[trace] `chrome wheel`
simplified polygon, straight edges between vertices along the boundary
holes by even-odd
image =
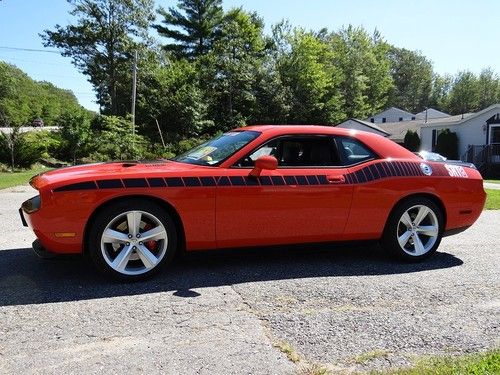
[[[425,254],[432,249],[439,237],[440,230],[439,226],[439,222],[435,212],[426,205],[415,205],[405,210],[399,220],[396,231],[397,241],[401,249],[407,254],[411,256],[420,256]]]
[[[102,233],[100,243],[100,247],[103,258],[108,265],[115,271],[125,275],[140,275],[148,272],[155,268],[165,256],[168,246],[168,236],[166,228],[158,218],[150,213],[138,210],[134,210],[121,213],[110,221]]]

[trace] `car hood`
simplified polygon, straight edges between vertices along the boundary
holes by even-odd
[[[200,170],[213,169],[213,167],[208,167],[170,161],[168,160],[158,160],[145,162],[133,161],[111,162],[81,165],[61,168],[42,173],[33,177],[30,181],[30,185],[38,190],[48,187],[52,189],[60,186],[77,183],[105,179],[135,178],[176,176],[176,175],[195,170]]]

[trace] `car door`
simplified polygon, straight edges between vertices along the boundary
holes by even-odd
[[[218,248],[332,241],[341,239],[349,212],[352,198],[352,185],[346,185],[344,175],[349,172],[342,165],[334,138],[327,135],[289,135],[273,139],[260,146],[232,167],[227,169],[227,178],[219,181],[216,194],[216,239]],[[274,170],[263,170],[259,178],[249,177],[253,162],[259,155],[274,155],[278,160],[278,168]]]

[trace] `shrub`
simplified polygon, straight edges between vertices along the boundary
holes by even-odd
[[[38,161],[42,158],[47,158],[54,154],[60,145],[60,141],[56,135],[47,131],[40,131],[20,133],[18,129],[14,128],[11,134],[0,134],[0,162],[11,165],[12,168],[28,168]]]
[[[128,119],[115,116],[104,116],[102,115],[97,117],[93,124],[96,124],[99,129],[93,136],[93,141],[91,146],[94,151],[90,154],[90,158],[96,161],[121,160],[129,160],[142,159],[146,153],[146,149],[147,143],[144,137],[136,133],[132,134],[132,122]]]
[[[408,130],[404,138],[404,147],[413,152],[415,152],[419,150],[421,142],[419,137],[417,133],[415,131],[409,130]]]
[[[92,116],[85,110],[77,111],[65,112],[59,117],[58,122],[60,126],[60,134],[62,141],[60,152],[60,157],[64,160],[72,161],[75,165],[78,157],[88,156],[90,144],[92,139],[92,133],[91,124]]]
[[[458,138],[456,133],[452,132],[448,129],[445,129],[438,135],[437,140],[436,147],[435,151],[440,154],[450,159],[454,160],[458,159]]]

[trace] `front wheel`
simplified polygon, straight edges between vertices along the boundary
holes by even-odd
[[[89,255],[98,269],[105,274],[124,281],[134,281],[143,279],[151,276],[157,272],[173,258],[177,243],[176,229],[173,220],[162,208],[147,200],[135,200],[118,202],[99,213],[89,233]]]
[[[393,254],[402,259],[410,261],[418,261],[426,258],[432,255],[437,249],[441,241],[444,223],[442,211],[435,203],[428,199],[423,198],[412,198],[405,201],[394,209],[390,216],[385,229],[382,240],[382,246]]]

